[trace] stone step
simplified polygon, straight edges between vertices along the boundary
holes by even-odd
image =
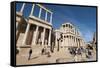
[[[32,54],[40,54],[43,47],[38,45],[34,46],[30,46],[32,47]],[[21,48],[20,49],[20,53],[18,54],[23,55],[27,55],[29,52],[30,48],[28,47],[24,47],[26,48],[23,47]],[[28,44],[28,46],[29,46],[29,45]]]
[[[24,33],[20,33],[17,43],[17,46],[21,46],[23,41],[24,35]]]

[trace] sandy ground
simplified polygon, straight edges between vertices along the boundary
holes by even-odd
[[[71,62],[85,61],[91,61],[96,60],[96,54],[94,50],[93,55],[90,59],[86,58],[86,55],[83,53],[82,55],[78,55],[74,56],[69,53],[67,49],[66,50],[62,49],[59,50],[61,51],[57,51],[57,49],[55,49],[54,53],[50,53],[51,56],[49,58],[48,55],[41,55],[41,46],[40,48],[38,47],[34,47],[33,54],[32,52],[31,58],[32,59],[28,60],[29,54],[28,55],[28,50],[24,49],[22,53],[17,55],[16,58],[16,64],[19,65],[23,65],[36,64],[42,64],[55,63]]]

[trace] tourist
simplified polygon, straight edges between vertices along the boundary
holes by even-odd
[[[30,48],[29,53],[28,61],[29,60],[30,60],[32,53],[32,48]]]
[[[43,55],[45,51],[44,47],[41,52],[42,56]]]

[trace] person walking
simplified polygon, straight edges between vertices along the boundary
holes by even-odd
[[[29,60],[30,60],[32,53],[32,48],[30,48],[29,53],[28,61]]]

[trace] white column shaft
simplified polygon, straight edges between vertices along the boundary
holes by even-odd
[[[35,4],[33,4],[32,9],[30,14],[32,17],[34,10]]]
[[[42,8],[40,8],[39,15],[38,17],[40,18],[41,16]]]
[[[49,30],[49,35],[48,42],[48,46],[50,46],[51,42],[51,30]]]
[[[45,27],[43,30],[42,41],[42,45],[44,45],[45,37],[45,29],[46,31]]]
[[[50,20],[51,25],[52,23],[52,15],[51,13]]]
[[[27,37],[30,27],[30,24],[28,24],[26,29],[25,34],[23,40],[22,45],[26,45],[25,44]]]
[[[24,2],[20,11],[21,12],[23,12],[25,5],[25,4]]]
[[[79,40],[77,41],[78,43],[78,48],[79,46]]]
[[[45,21],[47,21],[47,10],[45,16]]]
[[[38,32],[39,26],[37,26],[35,32],[34,31],[34,36],[32,44],[33,45],[37,44],[36,43],[37,38],[38,36]]]

